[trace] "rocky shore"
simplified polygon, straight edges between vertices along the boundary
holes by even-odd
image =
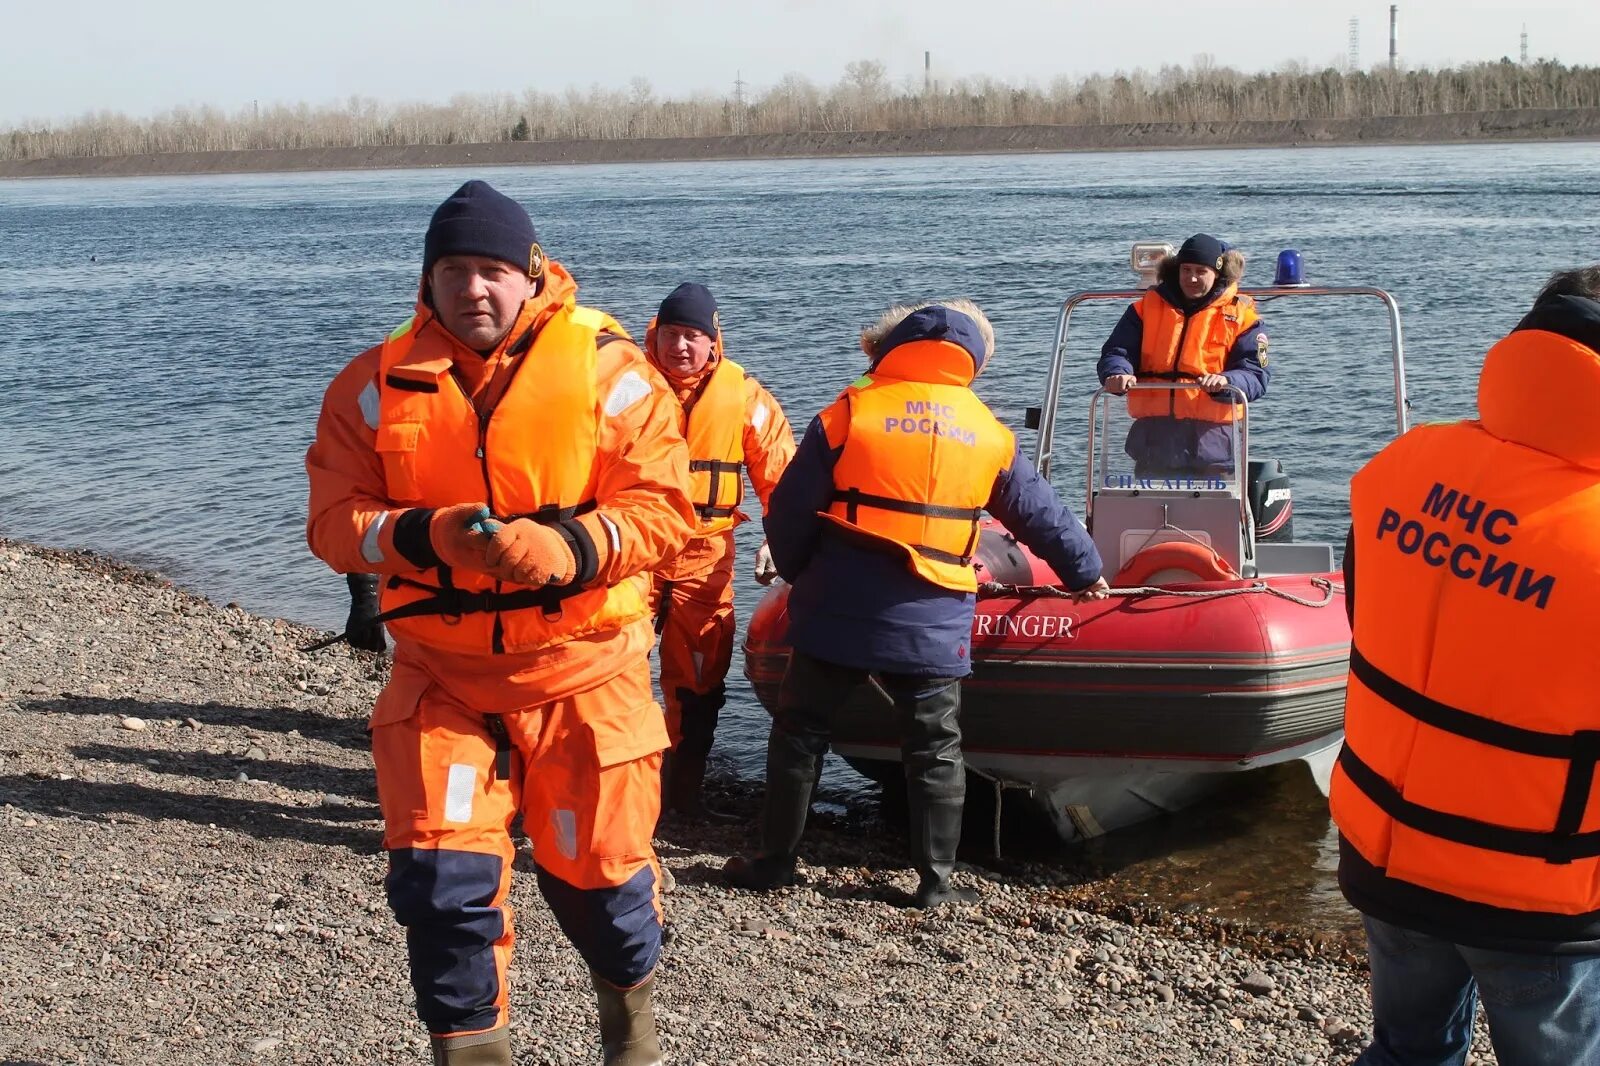
[[[0,1064],[423,1063],[427,1044],[410,1011],[402,935],[383,906],[380,831],[363,719],[386,674],[386,660],[340,647],[310,656],[297,651],[315,632],[212,603],[114,561],[0,542],[0,893],[9,911],[0,933]],[[725,857],[746,845],[748,830],[668,826],[657,844],[678,885],[665,900],[672,935],[659,978],[658,1014],[670,1063],[805,1063],[1316,1064],[1349,1062],[1370,1026],[1359,941],[1281,931],[1253,931],[1163,909],[1159,900],[1117,899],[1067,875],[1023,866],[969,870],[958,877],[983,889],[980,905],[924,914],[898,905],[913,885],[896,835],[876,819],[822,818],[807,837],[804,885],[760,897],[724,890],[717,873]],[[530,876],[512,890],[520,938],[510,1000],[519,1063],[589,1063],[599,1061],[586,972],[545,911]],[[758,798],[749,788],[726,788],[718,799],[753,817]]]
[[[1600,139],[1600,108],[1526,109],[1428,115],[1250,121],[1153,122],[1089,125],[972,126],[928,129],[821,131],[705,137],[586,139],[439,145],[406,145],[156,153],[124,156],[0,159],[0,178],[90,176],[95,177],[605,163],[922,155],[953,155],[1178,149],[1331,146],[1375,144],[1431,144]]]

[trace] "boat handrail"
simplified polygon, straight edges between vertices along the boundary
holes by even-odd
[[[1058,319],[1055,345],[1050,364],[1043,403],[1039,411],[1038,440],[1035,453],[1036,465],[1044,476],[1049,476],[1059,395],[1063,375],[1070,318],[1075,308],[1089,302],[1129,301],[1141,298],[1147,289],[1133,288],[1114,290],[1088,290],[1072,293],[1063,302]],[[1299,297],[1373,297],[1384,303],[1387,311],[1390,335],[1397,436],[1408,430],[1409,399],[1406,390],[1404,353],[1398,303],[1392,294],[1382,289],[1369,286],[1336,286],[1296,285],[1239,289],[1240,293],[1259,300]]]
[[[1253,521],[1249,506],[1248,477],[1248,437],[1249,403],[1243,391],[1231,383],[1216,391],[1231,393],[1240,411],[1240,417],[1229,422],[1233,456],[1236,460],[1234,478],[1238,490],[1239,520],[1245,560],[1253,562]],[[1096,425],[1109,421],[1109,402],[1102,404],[1102,400],[1115,395],[1102,386],[1097,388],[1090,401],[1086,488],[1085,521],[1092,524],[1095,497],[1101,486],[1096,476],[1097,454]],[[1138,382],[1129,391],[1173,391],[1198,388],[1194,382],[1162,382]],[[1102,426],[1102,433],[1109,438],[1108,427]],[[1109,458],[1101,465],[1109,471]]]

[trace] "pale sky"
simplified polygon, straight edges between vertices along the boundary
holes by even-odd
[[[894,82],[922,77],[923,51],[932,50],[935,77],[984,76],[1047,85],[1054,77],[1189,64],[1202,52],[1243,71],[1269,70],[1287,61],[1344,65],[1350,18],[1358,18],[1362,66],[1387,59],[1388,4],[1364,0],[1235,0],[1225,3],[1099,0],[353,0],[268,0],[252,3],[182,0],[0,0],[0,129],[31,119],[62,119],[104,108],[142,117],[176,106],[210,104],[232,111],[256,102],[329,104],[356,94],[386,101],[447,101],[452,94],[627,86],[634,77],[646,78],[659,96],[730,92],[738,75],[755,94],[793,71],[820,85],[834,84],[852,59],[880,60]],[[1400,3],[1400,59],[1416,67],[1516,57],[1525,23],[1532,56],[1600,66],[1600,2],[1585,0],[1518,4],[1475,0],[1412,0]]]

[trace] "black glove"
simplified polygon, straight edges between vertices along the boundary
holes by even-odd
[[[382,652],[387,647],[382,624],[374,624],[373,620],[379,613],[379,577],[373,574],[347,574],[347,582],[351,597],[351,608],[345,627],[349,643],[356,648],[373,652]]]

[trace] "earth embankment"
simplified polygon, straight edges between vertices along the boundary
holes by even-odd
[[[0,178],[91,176],[110,177],[237,173],[715,160],[1028,153],[1138,150],[1450,143],[1600,139],[1600,108],[1463,112],[1443,115],[1261,121],[1170,122],[1094,125],[969,126],[952,128],[834,132],[823,131],[696,138],[531,141],[469,144],[283,149],[0,160]]]

